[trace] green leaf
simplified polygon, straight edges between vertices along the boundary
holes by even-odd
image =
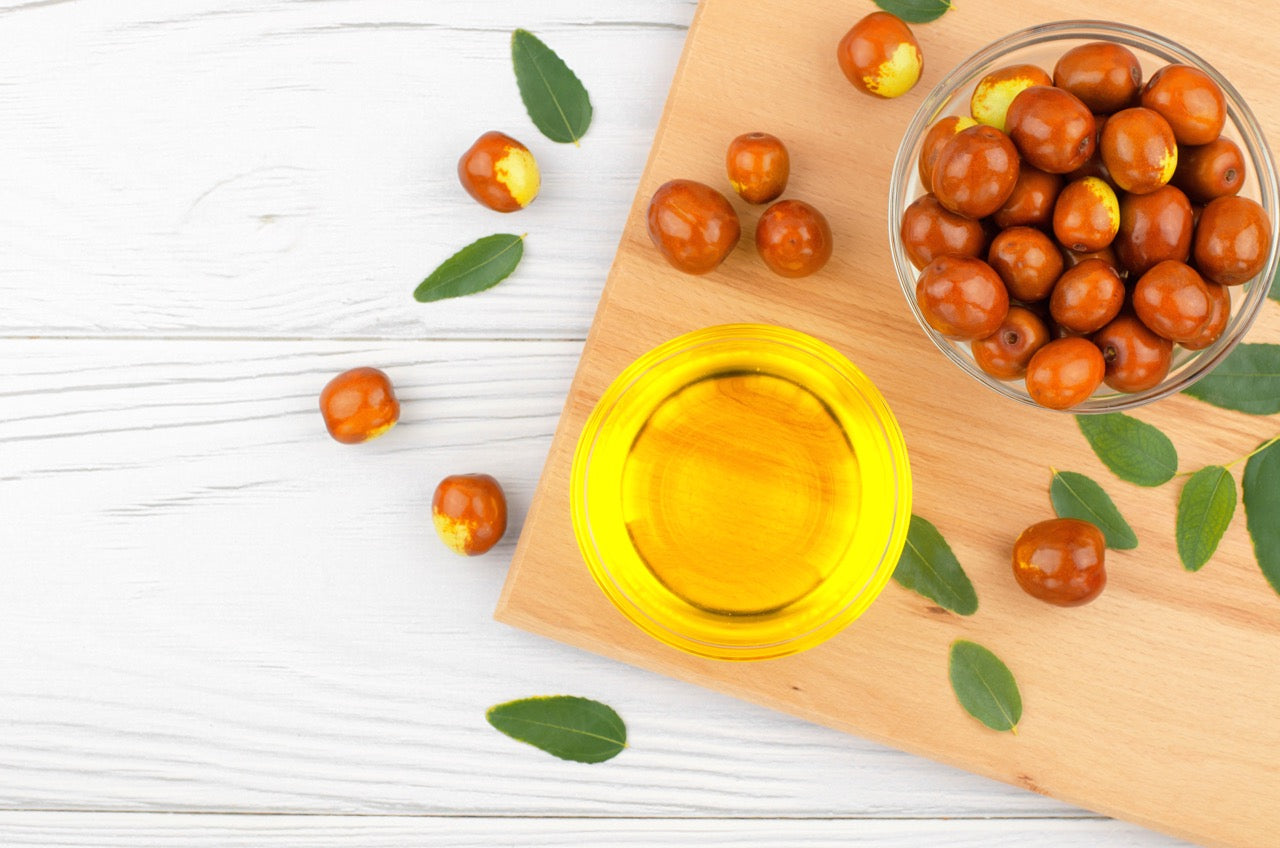
[[[546,137],[556,142],[577,144],[589,127],[592,117],[592,108],[587,91],[578,78],[556,53],[531,33],[523,29],[516,29],[512,36],[512,60],[519,90],[526,109],[533,122]]]
[[[956,640],[951,645],[949,674],[952,687],[960,703],[968,713],[988,727],[998,731],[1010,731],[1015,732],[1022,713],[1022,701],[1016,681],[1007,666],[989,650],[979,644],[965,640]]]
[[[439,266],[415,289],[414,298],[421,303],[472,294],[490,288],[511,274],[520,263],[523,253],[523,235],[498,234],[482,238],[463,248]]]
[[[1176,474],[1178,461],[1176,449],[1170,440],[1157,427],[1120,413],[1098,415],[1078,415],[1076,419],[1081,431],[1100,460],[1121,479],[1146,487],[1158,486],[1170,480]]]
[[[1213,465],[1201,469],[1193,474],[1183,487],[1177,507],[1176,538],[1179,555],[1185,568],[1190,571],[1198,571],[1211,558],[1233,517],[1237,502],[1235,481],[1225,467]]]
[[[1092,523],[1100,529],[1105,536],[1108,547],[1118,550],[1134,549],[1139,545],[1136,534],[1125,520],[1110,497],[1095,481],[1079,473],[1054,471],[1050,491],[1051,501],[1058,517],[1079,519]]]
[[[1267,415],[1280,412],[1280,344],[1240,344],[1208,374],[1184,391],[1188,394],[1205,402],[1224,408],[1259,415]]]
[[[1265,577],[1276,592],[1280,594],[1280,441],[1273,439],[1253,454],[1248,460],[1243,478],[1243,498],[1248,530],[1252,540],[1256,560]]]
[[[562,759],[595,764],[610,759],[627,747],[627,733],[623,721],[613,709],[597,701],[573,696],[541,696],[512,701],[491,707],[485,715],[489,723],[499,731],[519,741],[527,743]]]
[[[905,547],[893,574],[894,580],[903,586],[933,601],[944,608],[962,615],[971,615],[978,610],[978,600],[972,584],[949,546],[934,525],[917,515],[912,515]]]
[[[947,0],[875,0],[877,6],[910,23],[926,23],[935,20],[951,8],[952,4]]]

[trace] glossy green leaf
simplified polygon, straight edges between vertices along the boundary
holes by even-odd
[[[414,298],[422,303],[467,295],[490,288],[511,274],[520,263],[523,253],[523,235],[498,234],[482,238],[463,248],[435,269],[415,290]]]
[[[909,23],[926,23],[937,19],[952,7],[952,3],[947,0],[875,0],[877,6]]]
[[[625,725],[617,713],[605,704],[577,696],[541,696],[512,701],[491,707],[485,716],[493,727],[516,740],[527,743],[562,759],[594,764],[610,759],[627,747]]]
[[[1176,539],[1179,555],[1185,568],[1190,571],[1198,571],[1211,558],[1233,517],[1237,502],[1236,483],[1225,467],[1215,465],[1203,468],[1191,475],[1182,489],[1177,508]]]
[[[1175,447],[1165,434],[1150,424],[1120,413],[1076,416],[1076,420],[1087,441],[1102,462],[1121,479],[1146,487],[1158,486],[1170,480],[1176,474],[1178,459]]]
[[[1208,374],[1184,391],[1202,401],[1224,408],[1259,415],[1267,415],[1280,412],[1280,344],[1240,344]]]
[[[912,514],[906,543],[893,575],[894,580],[906,588],[916,592],[946,609],[962,615],[971,615],[978,610],[978,600],[973,586],[948,544],[933,524],[918,516]]]
[[[1015,733],[1022,714],[1022,701],[1016,681],[1007,666],[989,650],[979,644],[965,640],[956,640],[951,645],[949,674],[952,687],[961,705],[968,713],[988,727],[998,731],[1011,731]]]
[[[1132,549],[1138,547],[1138,540],[1135,533],[1123,517],[1108,494],[1091,478],[1075,472],[1054,472],[1050,490],[1051,501],[1057,516],[1065,518],[1074,518],[1090,522],[1103,532],[1108,547],[1119,550]]]
[[[557,54],[530,32],[518,28],[512,34],[512,59],[518,87],[526,109],[535,126],[548,138],[556,142],[577,144],[589,127],[592,117],[592,108],[587,91],[579,79]]]
[[[1273,440],[1249,458],[1243,478],[1243,499],[1248,528],[1258,565],[1274,590],[1280,594],[1280,442]]]

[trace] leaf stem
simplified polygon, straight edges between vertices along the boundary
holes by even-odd
[[[1242,462],[1246,462],[1254,456],[1260,453],[1280,441],[1280,433],[1248,454],[1231,462],[1227,463],[1225,467],[1230,468]]]

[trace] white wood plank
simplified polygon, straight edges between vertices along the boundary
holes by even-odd
[[[493,606],[578,353],[577,343],[439,342],[426,343],[54,341],[0,341],[6,373],[0,380],[0,645],[0,792],[0,808],[597,815],[880,816],[1082,814],[1060,804],[511,630],[490,620]],[[564,763],[495,733],[483,720],[485,707],[514,697],[558,691],[595,697],[615,706],[630,724],[632,748],[597,767]],[[446,552],[434,536],[428,516],[430,493],[441,475],[471,469],[492,472],[507,485],[515,521],[507,540],[488,557],[465,561]],[[404,403],[401,425],[374,443],[350,448],[328,440],[315,407],[318,391],[334,372],[365,363],[387,369]]]
[[[1107,820],[826,820],[500,819],[486,818],[168,815],[136,814],[0,813],[0,839],[6,846],[58,846],[62,848],[271,848],[301,845],[318,848],[358,845],[364,848],[418,848],[424,844],[446,848],[490,848],[495,845],[546,846],[620,846],[654,848],[696,844],[708,848],[752,848],[774,844],[797,848],[848,848],[853,845],[898,848],[944,845],[954,848],[1024,848],[1028,843],[1044,848],[1170,848],[1186,844],[1124,823]]]
[[[221,0],[136,0],[128,3],[12,2],[0,8],[0,158],[1,230],[0,335],[583,338],[631,200],[695,4],[692,0],[643,0],[618,5],[572,0],[517,4],[498,0],[328,0],[324,2]],[[592,93],[596,119],[581,148],[549,142],[535,130],[521,105],[511,68],[509,34],[518,25],[536,30],[575,68]],[[484,209],[464,194],[454,173],[458,156],[480,133],[498,127],[528,143],[543,166],[543,195],[527,210],[509,217]],[[500,231],[528,232],[526,259],[515,276],[490,293],[449,303],[422,305],[411,300],[412,289],[438,262],[477,237]]]

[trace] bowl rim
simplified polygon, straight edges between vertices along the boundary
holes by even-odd
[[[916,165],[914,152],[924,133],[960,89],[973,80],[978,69],[1014,51],[1046,43],[1069,40],[1109,40],[1170,62],[1190,64],[1206,73],[1224,92],[1228,124],[1237,128],[1245,155],[1251,159],[1260,197],[1257,201],[1267,214],[1271,230],[1269,253],[1265,268],[1244,286],[1239,308],[1221,339],[1185,360],[1181,371],[1170,375],[1154,388],[1134,393],[1117,393],[1087,400],[1076,406],[1051,412],[1073,414],[1106,414],[1147,405],[1185,390],[1217,367],[1246,336],[1264,305],[1280,264],[1280,178],[1263,130],[1240,92],[1205,59],[1174,41],[1143,28],[1112,21],[1070,18],[1020,29],[990,43],[957,64],[935,85],[915,112],[901,140],[894,160],[889,189],[887,223],[894,269],[910,309],[933,344],[961,370],[1000,395],[1038,409],[1050,409],[1035,403],[1017,381],[1001,381],[985,373],[951,341],[928,325],[914,297],[918,273],[906,255],[898,229],[908,201],[904,197]]]
[[[865,373],[833,346],[803,331],[779,325],[759,323],[732,323],[703,327],[676,336],[642,353],[613,378],[593,407],[579,435],[570,469],[571,521],[580,552],[595,583],[627,619],[661,643],[694,655],[719,660],[758,660],[776,658],[809,649],[834,636],[859,617],[881,593],[891,577],[905,543],[911,515],[912,483],[905,437],[884,396]],[[820,623],[783,639],[755,644],[728,644],[702,639],[668,626],[627,593],[604,558],[593,533],[587,499],[590,459],[604,425],[630,389],[675,357],[701,345],[748,340],[766,340],[820,360],[833,377],[845,381],[861,399],[883,437],[886,460],[891,469],[895,486],[893,518],[879,561],[861,587]]]

